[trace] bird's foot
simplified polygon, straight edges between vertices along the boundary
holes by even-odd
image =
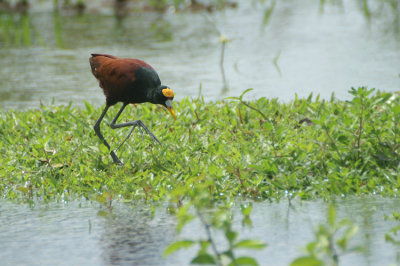
[[[144,141],[144,136],[142,128],[145,130],[148,135],[152,138],[154,142],[158,142],[160,145],[161,143],[144,124],[141,120],[137,120],[129,123],[132,127],[128,135],[127,136],[121,143],[117,148],[116,151],[121,147],[132,134],[133,130],[138,126],[143,139]],[[117,161],[113,158],[115,163],[117,163]],[[113,127],[111,128],[115,128],[117,127]]]
[[[133,125],[131,130],[127,136],[121,143],[117,148],[116,150],[118,150],[126,141],[131,135],[136,126],[137,125]]]
[[[141,131],[141,133],[143,138],[143,133],[141,129],[142,127],[146,132],[153,140],[154,141],[159,143],[160,145],[161,143],[150,130],[146,127],[142,121],[138,120],[138,124]]]
[[[110,154],[115,164],[122,166],[123,164],[122,162],[117,156],[114,152],[115,151],[111,151],[111,152]]]
[[[149,131],[147,132],[153,140],[155,142],[159,144],[161,144],[161,142]]]

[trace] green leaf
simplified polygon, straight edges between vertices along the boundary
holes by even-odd
[[[245,216],[249,216],[251,214],[252,208],[252,203],[250,203],[250,204],[246,206],[243,204],[240,205],[242,214]]]
[[[191,205],[192,204],[187,204],[185,205],[179,209],[177,216],[178,218],[178,223],[176,227],[178,233],[182,230],[185,225],[194,219],[194,216],[189,213],[188,214],[188,210]]]
[[[200,254],[191,261],[191,264],[216,264],[216,262],[214,258],[211,255],[207,254]]]
[[[258,265],[257,261],[253,258],[249,257],[240,257],[238,258],[233,262],[229,265],[243,265],[256,266]]]
[[[100,152],[100,150],[98,146],[88,146],[89,149],[93,150],[93,152],[98,152],[96,153]]]
[[[357,232],[358,230],[358,226],[350,226],[352,227],[348,228],[344,236],[344,238],[348,240],[352,238]]]
[[[242,225],[245,226],[252,227],[252,222],[250,218],[248,217],[244,217],[242,221]]]
[[[234,242],[236,239],[238,235],[238,233],[230,230],[228,230],[225,234],[227,239],[228,239],[230,243]]]
[[[241,99],[242,99],[244,95],[253,90],[255,89],[251,88],[248,88],[250,89],[246,89],[239,97]]]
[[[322,261],[316,258],[312,257],[300,257],[293,261],[290,265],[293,266],[320,266],[324,265]]]
[[[100,152],[100,153],[104,154],[104,155],[109,153],[110,151],[108,149],[104,144],[100,143],[99,144],[98,148]]]
[[[210,246],[210,242],[206,240],[200,240],[200,247],[199,254],[202,253],[202,254],[206,254],[207,252],[208,247]]]
[[[94,112],[94,107],[89,103],[87,101],[83,100],[84,103],[86,108],[87,113],[90,114]]]
[[[239,97],[236,97],[232,96],[230,97],[225,97],[224,99],[238,100],[240,100]]]
[[[105,196],[103,195],[97,195],[96,197],[96,201],[102,204],[106,203],[107,200]]]
[[[226,97],[223,99],[229,99],[242,101],[244,95],[250,91],[255,90],[252,88],[250,88],[246,90],[238,97]]]
[[[262,23],[264,27],[267,25],[270,19],[271,15],[272,14],[275,7],[275,5],[276,1],[272,1],[272,2],[271,6],[266,9],[264,14],[263,21]]]
[[[177,241],[169,245],[165,250],[163,254],[164,258],[165,257],[175,252],[180,249],[184,248],[188,248],[192,246],[195,242],[191,240],[180,240],[182,241]]]
[[[391,109],[393,113],[397,115],[398,114],[400,113],[400,105],[394,105]]]
[[[110,217],[110,213],[106,211],[102,210],[98,211],[97,214],[98,216],[107,218]]]
[[[266,247],[266,245],[263,241],[259,240],[245,239],[240,241],[234,245],[235,248],[239,248],[254,249],[262,249]]]
[[[392,232],[396,234],[397,234],[398,231],[400,231],[400,226],[396,226],[392,228],[391,228],[390,232]]]
[[[315,242],[311,242],[307,244],[306,249],[309,253],[313,253],[317,246],[317,243]]]
[[[20,186],[16,188],[17,190],[26,194],[27,192],[28,194],[28,189],[25,187]]]

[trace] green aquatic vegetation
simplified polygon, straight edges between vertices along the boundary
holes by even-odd
[[[291,264],[291,266],[322,265],[339,265],[340,256],[354,252],[360,252],[364,249],[360,247],[353,247],[349,248],[348,243],[354,236],[357,233],[358,227],[354,225],[348,220],[336,221],[336,211],[335,207],[331,205],[328,210],[327,217],[327,224],[320,224],[315,231],[315,240],[307,244],[306,249],[307,255],[296,259]]]
[[[190,194],[190,201],[178,210],[177,217],[178,222],[177,229],[179,234],[184,226],[195,219],[199,220],[201,225],[204,229],[206,238],[194,239],[184,239],[171,243],[164,252],[165,257],[181,249],[197,246],[198,250],[197,254],[191,261],[192,264],[224,265],[258,265],[257,261],[253,258],[248,256],[236,256],[237,250],[246,249],[261,249],[265,248],[266,244],[260,240],[252,239],[239,239],[239,234],[233,227],[233,214],[230,201],[226,201],[225,203],[216,205],[210,198],[207,191],[207,187],[196,189]],[[242,226],[251,226],[250,214],[252,209],[251,205],[246,206],[242,205],[241,209],[243,217]],[[217,240],[217,235],[222,236],[223,240]]]
[[[32,22],[30,16],[26,14],[17,14],[19,15],[4,13],[4,14],[0,12],[0,43],[6,46],[19,47],[25,46],[27,47],[33,44],[42,44],[43,42],[40,33]]]
[[[202,98],[192,99],[185,98],[175,103],[174,107],[178,116],[176,121],[172,120],[164,108],[150,104],[131,106],[121,116],[120,121],[125,122],[140,118],[163,144],[156,144],[146,135],[142,136],[137,129],[116,153],[125,165],[121,166],[113,163],[108,150],[96,137],[93,127],[103,108],[97,108],[85,102],[83,108],[51,105],[25,111],[5,110],[0,111],[0,194],[3,199],[33,203],[38,201],[67,200],[82,198],[97,201],[111,211],[114,201],[169,202],[171,212],[176,213],[178,222],[177,229],[182,230],[188,222],[195,220],[204,228],[205,234],[197,239],[184,239],[173,243],[165,250],[166,255],[182,248],[199,247],[193,263],[204,263],[220,265],[235,264],[257,265],[253,258],[236,256],[241,248],[262,249],[266,244],[254,239],[240,239],[233,225],[233,217],[230,205],[233,199],[265,200],[327,198],[338,195],[380,194],[384,196],[398,196],[400,184],[398,170],[400,166],[400,97],[395,93],[383,93],[364,88],[350,90],[350,101],[326,100],[311,96],[282,104],[276,99],[261,98],[250,101],[244,100],[248,89],[241,96],[214,102],[204,102]],[[295,261],[296,265],[305,261],[338,263],[341,254],[352,251],[347,244],[357,230],[348,222],[336,222],[334,210],[330,210],[328,225],[321,225],[316,232],[316,240],[307,247],[308,255]],[[101,128],[113,149],[117,149],[131,129],[112,130],[108,125],[120,108],[111,108]],[[243,226],[250,226],[251,206],[242,206]],[[397,230],[387,233],[387,240],[397,241]],[[215,245],[222,240],[226,245]],[[98,214],[108,216],[104,211]]]
[[[276,99],[262,98],[246,102],[243,97],[214,102],[205,102],[201,99],[184,99],[174,104],[179,118],[174,122],[161,107],[144,104],[129,107],[120,119],[124,121],[140,118],[161,141],[161,145],[154,144],[147,136],[143,139],[139,131],[134,131],[131,138],[116,152],[125,164],[121,167],[113,164],[108,150],[95,136],[93,126],[102,109],[86,103],[84,108],[51,105],[25,111],[4,110],[0,112],[0,164],[0,193],[3,198],[18,200],[41,199],[45,200],[82,198],[93,199],[107,192],[115,199],[128,201],[142,199],[149,201],[163,201],[168,200],[179,203],[187,198],[190,191],[200,185],[206,186],[211,199],[218,200],[239,197],[261,200],[298,197],[303,199],[320,197],[327,198],[336,195],[380,194],[386,196],[398,195],[400,183],[398,172],[400,161],[399,148],[400,124],[400,100],[397,94],[375,93],[365,88],[351,90],[353,98],[346,102],[333,98],[328,101],[310,97],[280,104]],[[113,130],[107,126],[119,108],[112,108],[105,118],[106,123],[102,125],[103,134],[110,140],[112,148],[116,149],[130,130]]]
[[[385,238],[386,242],[393,244],[394,248],[395,246],[396,258],[396,262],[399,263],[400,261],[400,224],[397,225],[390,229],[390,231],[385,234]],[[400,222],[400,213],[396,211],[391,215],[384,218],[387,220],[390,220]]]

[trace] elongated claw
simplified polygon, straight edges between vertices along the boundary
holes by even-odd
[[[128,135],[127,136],[121,143],[117,148],[116,151],[120,149],[120,148],[127,140],[132,134],[133,130],[138,126],[143,140],[144,140],[144,134],[142,128],[146,131],[146,132],[153,140],[154,141],[159,143],[160,145],[161,143],[144,124],[142,121],[138,120],[137,120],[135,121],[130,122],[130,124],[132,127]]]
[[[144,142],[144,136],[142,128],[139,126],[140,134],[141,132],[142,139]]]
[[[119,150],[119,149],[126,141],[131,135],[136,126],[137,125],[133,125],[131,129],[131,130],[127,136],[121,143],[117,148],[116,151]]]
[[[139,124],[146,132],[153,140],[154,141],[159,143],[160,145],[161,143],[149,129],[145,126],[143,122],[139,120],[140,122]]]

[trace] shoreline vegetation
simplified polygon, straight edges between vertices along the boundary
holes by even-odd
[[[36,199],[49,200],[80,198],[90,199],[106,193],[110,197],[131,201],[142,199],[149,201],[171,200],[179,202],[196,189],[208,191],[209,197],[218,200],[235,197],[263,200],[297,197],[301,199],[328,198],[333,195],[347,195],[380,194],[384,196],[398,196],[400,184],[399,168],[400,164],[400,102],[398,93],[375,93],[366,87],[350,90],[353,97],[351,101],[322,100],[317,96],[294,100],[288,103],[281,103],[276,99],[261,98],[253,101],[244,101],[242,96],[215,102],[206,102],[201,99],[184,99],[173,104],[178,116],[175,122],[166,114],[163,108],[146,104],[131,106],[119,121],[141,119],[161,141],[162,145],[156,145],[146,135],[144,139],[136,129],[130,139],[117,152],[124,162],[122,167],[113,164],[106,147],[96,139],[92,126],[101,110],[85,102],[86,109],[68,106],[47,106],[25,111],[4,110],[0,112],[1,163],[4,167],[0,171],[0,192],[3,199],[27,201]],[[112,130],[107,125],[119,108],[112,108],[102,129],[115,149],[131,130]]]
[[[230,265],[259,265],[254,258],[248,256],[236,257],[238,249],[264,249],[268,244],[256,239],[241,239],[238,232],[233,229],[233,204],[242,200],[241,211],[243,227],[251,227],[252,201],[278,201],[285,198],[291,206],[292,199],[301,200],[323,199],[333,203],[336,196],[380,195],[386,197],[398,197],[400,185],[400,93],[377,92],[363,87],[348,91],[353,97],[348,101],[339,101],[332,95],[330,101],[311,96],[282,103],[275,99],[262,98],[249,101],[242,99],[249,90],[244,91],[240,96],[214,102],[205,102],[201,96],[196,99],[186,98],[173,104],[178,120],[172,120],[165,109],[150,104],[132,105],[121,115],[120,122],[141,119],[163,144],[157,145],[146,135],[142,136],[137,129],[117,153],[125,165],[120,166],[113,163],[107,148],[96,137],[92,128],[103,107],[96,108],[86,102],[84,108],[72,107],[72,103],[61,106],[52,105],[24,111],[0,110],[0,164],[0,191],[2,199],[31,204],[84,199],[102,204],[98,215],[112,218],[113,201],[133,203],[137,201],[144,201],[152,206],[168,201],[168,212],[176,217],[178,235],[186,224],[197,219],[206,235],[199,239],[178,239],[164,250],[165,257],[181,249],[198,246],[198,252],[191,262],[195,264]],[[341,256],[348,253],[363,252],[363,247],[349,245],[350,240],[356,235],[358,227],[349,220],[336,221],[336,211],[332,204],[327,211],[327,221],[314,230],[315,239],[306,246],[305,255],[294,259],[291,265],[339,265]],[[131,130],[113,130],[107,126],[118,110],[114,106],[107,115],[102,130],[114,150]],[[400,230],[398,225],[383,237],[397,248],[400,242],[397,235]],[[216,242],[215,234],[223,235],[228,248],[221,251]],[[386,219],[398,220],[398,210]]]

